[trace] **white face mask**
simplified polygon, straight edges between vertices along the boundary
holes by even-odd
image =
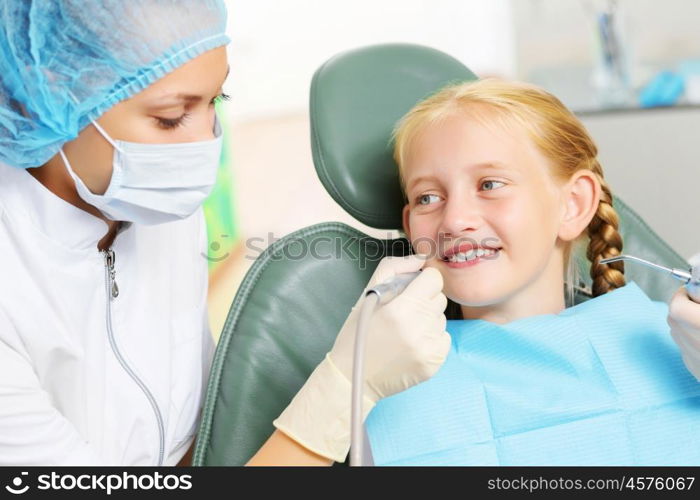
[[[68,171],[75,182],[78,193],[83,200],[97,208],[109,219],[152,225],[185,218],[193,214],[211,192],[216,180],[222,146],[222,130],[217,116],[214,129],[215,139],[195,142],[164,144],[147,144],[112,140],[98,123],[92,122],[101,134],[114,146],[113,171],[109,186],[103,195],[94,195],[75,173],[62,148],[60,153]]]

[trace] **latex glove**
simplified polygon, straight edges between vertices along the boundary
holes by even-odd
[[[669,304],[669,313],[667,321],[671,329],[671,334],[673,339],[680,348],[683,361],[690,372],[700,381],[700,304],[693,302],[688,296],[684,287],[680,287],[672,298]]]
[[[390,302],[376,308],[369,323],[366,342],[364,402],[363,407],[363,420],[378,400],[404,390],[429,378],[437,371],[446,358],[451,342],[449,334],[445,331],[446,321],[444,313],[448,300],[442,292],[443,281],[440,272],[433,268],[426,268],[407,287],[404,291]],[[339,462],[345,460],[350,444],[351,386],[355,335],[359,313],[367,289],[392,277],[399,273],[417,271],[425,264],[425,257],[386,257],[380,262],[362,294],[343,325],[333,346],[283,413],[273,422],[274,426],[313,452]]]

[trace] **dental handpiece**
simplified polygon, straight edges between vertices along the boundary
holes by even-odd
[[[419,275],[421,271],[414,272],[402,273],[396,275],[392,278],[367,290],[365,296],[375,293],[379,298],[379,304],[382,305],[387,303],[392,300],[402,292],[407,287],[409,283]]]
[[[409,283],[419,275],[420,271],[405,273],[400,273],[390,279],[367,290],[359,316],[355,340],[352,381],[351,432],[350,465],[355,466],[363,465],[363,439],[362,408],[364,377],[364,360],[367,326],[375,308],[388,303],[405,290]]]
[[[622,255],[600,260],[601,265],[621,260],[626,260],[640,263],[652,268],[670,273],[671,276],[685,283],[685,288],[689,298],[695,302],[700,304],[700,264],[695,265],[688,271],[676,268],[670,268],[649,262],[643,259],[629,255]]]

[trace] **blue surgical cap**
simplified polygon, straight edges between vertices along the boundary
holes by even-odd
[[[229,40],[225,33],[226,9],[222,0],[4,0],[0,4],[0,161],[19,168],[39,167],[56,154],[64,143],[75,138],[86,125],[117,103],[138,93],[163,76],[206,51],[227,44]]]

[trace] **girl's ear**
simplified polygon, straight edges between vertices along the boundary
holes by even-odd
[[[571,241],[578,237],[587,227],[597,211],[601,195],[601,188],[597,175],[592,171],[585,169],[576,172],[572,177],[562,188],[562,216],[558,236],[565,241]]]
[[[410,235],[409,216],[410,212],[409,208],[409,204],[406,204],[403,209],[402,214],[403,225],[403,229],[406,235],[406,236],[409,241],[411,240]]]

